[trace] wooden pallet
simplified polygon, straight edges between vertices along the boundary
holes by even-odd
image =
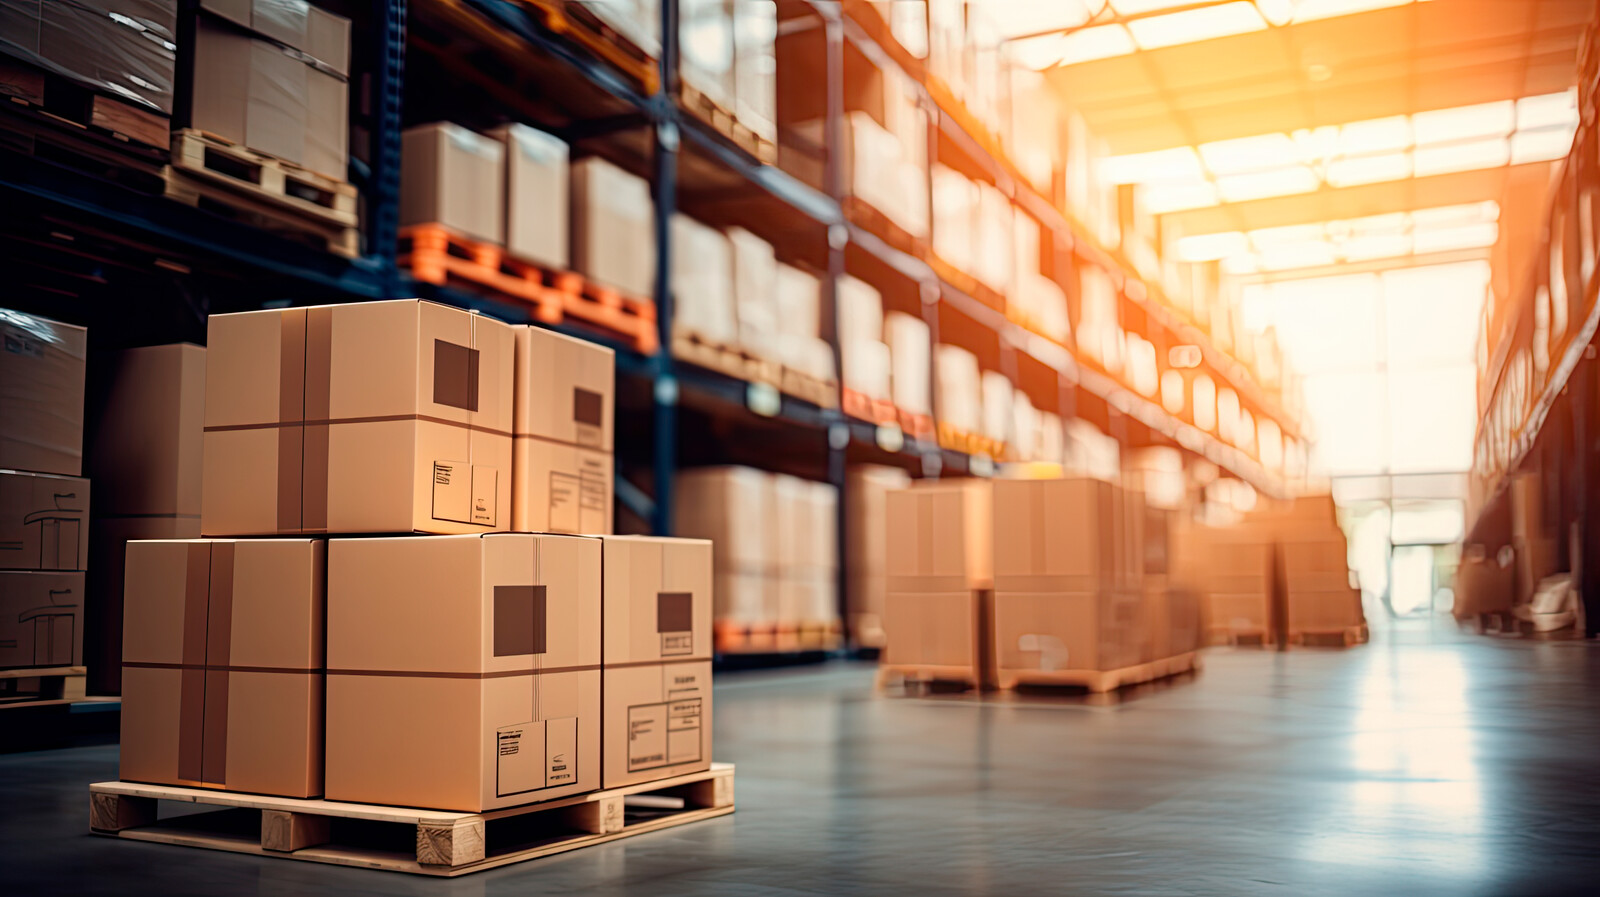
[[[1276,637],[1267,629],[1238,629],[1218,627],[1207,630],[1205,643],[1209,646],[1258,647],[1270,647],[1276,643]]]
[[[979,280],[974,276],[957,268],[931,252],[928,256],[928,262],[940,279],[988,307],[1006,313],[1010,318],[1010,308],[1003,294]]]
[[[682,83],[680,101],[683,108],[691,114],[705,122],[733,143],[764,164],[776,165],[778,157],[778,148],[775,142],[759,134],[743,122],[739,121],[735,112],[729,110],[707,95],[686,83]]]
[[[646,94],[655,94],[660,87],[658,63],[643,48],[595,15],[581,0],[523,0],[523,5],[538,15],[546,29],[581,46],[591,54],[603,60],[631,79]]]
[[[758,654],[775,653],[777,649],[777,626],[773,623],[746,624],[729,621],[717,621],[714,625],[714,640],[716,654]]]
[[[1325,647],[1346,648],[1365,643],[1370,639],[1367,624],[1363,623],[1348,627],[1316,630],[1291,630],[1287,636],[1288,644],[1309,647]]]
[[[823,408],[838,408],[840,403],[838,382],[835,378],[824,379],[818,378],[809,373],[785,365],[781,372],[780,391]]]
[[[734,766],[715,762],[708,771],[531,805],[475,814],[232,793],[172,786],[111,782],[90,785],[90,828],[96,833],[129,839],[323,863],[447,877],[466,874],[734,813]],[[210,805],[218,810],[159,819],[157,801]]]
[[[620,336],[645,355],[654,352],[658,343],[655,303],[588,280],[575,272],[547,267],[509,255],[504,248],[491,243],[470,239],[436,223],[402,228],[397,263],[409,269],[417,280],[437,285],[461,283],[529,304],[537,321],[553,325],[570,318]]]
[[[1080,687],[1094,693],[1103,693],[1188,672],[1197,669],[1197,656],[1195,652],[1188,653],[1108,671],[1088,670],[1058,670],[1052,671],[1000,669],[997,673],[997,684],[1002,689],[1014,689],[1019,686],[1057,686]]]
[[[163,156],[169,144],[170,121],[168,117],[152,109],[95,92],[65,77],[44,71],[14,59],[0,57],[0,94],[16,106],[65,126],[103,137],[127,150],[152,158]]]
[[[244,191],[217,184],[207,179],[197,177],[170,165],[163,174],[165,185],[164,193],[167,198],[262,230],[346,258],[354,258],[360,255],[360,233],[358,228],[339,225],[290,210],[267,194],[252,195]]]
[[[842,629],[838,621],[813,623],[803,622],[780,622],[749,624],[721,621],[714,625],[716,652],[723,655],[786,654],[835,651],[842,645]]]
[[[171,134],[172,165],[190,175],[278,204],[291,211],[349,229],[359,225],[357,188],[341,178],[324,174],[235,143],[216,135],[193,129],[182,129]]]
[[[844,387],[841,391],[841,406],[845,414],[880,426],[899,425],[899,411],[890,400],[868,398],[865,394]]]
[[[766,383],[778,389],[783,379],[783,368],[779,363],[762,358],[741,347],[709,339],[696,332],[676,325],[673,334],[672,353],[675,358],[739,379],[754,383]]]
[[[930,246],[927,240],[913,235],[882,211],[854,196],[848,196],[843,199],[842,208],[847,221],[879,237],[895,249],[921,259],[931,256]]]
[[[0,709],[67,705],[85,700],[86,667],[79,666],[47,668],[27,668],[0,670]]]
[[[1003,441],[995,440],[962,430],[942,421],[937,424],[938,441],[941,447],[971,455],[984,455],[992,459],[998,459],[1003,457],[1006,445]]]
[[[880,663],[875,680],[875,689],[884,690],[892,684],[899,684],[906,687],[931,685],[937,683],[963,685],[974,690],[983,690],[986,685],[985,679],[979,670],[966,666],[949,666],[918,664],[894,664]]]

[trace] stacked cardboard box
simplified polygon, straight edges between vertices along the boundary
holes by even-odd
[[[841,362],[840,381],[843,388],[859,394],[869,400],[892,400],[893,365],[890,348],[885,342],[885,319],[881,295],[874,287],[846,274],[837,281],[837,303],[839,350]]]
[[[682,80],[687,87],[693,88],[756,135],[769,142],[776,142],[776,78],[775,43],[777,32],[776,5],[758,0],[684,0],[679,11]]]
[[[1200,590],[1181,573],[1177,531],[1184,525],[1180,512],[1148,505],[1144,506],[1143,561],[1146,631],[1143,660],[1157,660],[1194,651],[1200,647]]]
[[[570,192],[571,210],[571,267],[596,282],[638,297],[653,297],[657,251],[653,222],[653,202],[649,182],[596,157],[589,157],[572,163]]]
[[[0,47],[5,53],[113,96],[131,100],[163,115],[172,113],[178,0],[74,0],[70,2],[40,2],[36,0],[0,0]]]
[[[194,30],[193,86],[188,126],[337,179],[345,179],[347,166],[350,38],[350,21],[306,2],[286,3],[281,0],[201,0]]]
[[[677,516],[673,528],[682,536],[707,539],[717,545],[714,621],[729,650],[789,650],[821,646],[840,628],[837,601],[837,493],[830,485],[743,467],[708,467],[681,472],[676,482]]]
[[[1351,587],[1346,539],[1337,522],[1331,495],[1302,497],[1262,516],[1256,525],[1272,533],[1277,543],[1285,593],[1286,631],[1292,633],[1340,631],[1364,623],[1360,591]]]
[[[1206,587],[1202,605],[1208,643],[1224,642],[1241,634],[1259,634],[1265,637],[1274,630],[1275,552],[1273,544],[1258,528],[1238,524],[1229,526],[1209,527],[1186,534],[1198,545],[1195,550],[1202,558],[1201,575]]]
[[[97,486],[91,537],[87,609],[95,623],[86,632],[85,654],[89,661],[89,690],[93,695],[121,694],[121,670],[124,562],[128,540],[189,539],[200,537],[201,483],[206,348],[187,343],[130,349],[116,354],[95,371],[97,418],[85,464]]]
[[[127,554],[123,778],[130,780],[479,812],[709,767],[710,543],[610,538],[612,353],[564,337],[425,302],[407,300],[212,316],[206,369],[204,499],[199,526],[211,538],[130,542]],[[324,537],[349,533],[417,533],[354,539]]]
[[[994,586],[995,557],[993,545],[991,484],[986,480],[966,479],[915,484],[912,488],[886,494],[886,591],[882,622],[887,642],[880,659],[884,665],[930,670],[942,677],[959,677],[978,684],[993,680],[993,664],[989,629],[992,613],[990,589]]]
[[[88,556],[90,497],[89,480],[82,478],[83,411],[87,334],[83,328],[20,312],[0,309],[0,331],[5,349],[0,356],[0,484],[0,670],[71,667],[83,664],[85,578]]]
[[[994,484],[995,647],[997,666],[1002,676],[1009,671],[1113,670],[1135,665],[1144,659],[1146,633],[1144,581],[1143,496],[1099,480],[1075,478],[1047,480],[1000,480]]]
[[[886,641],[884,629],[884,609],[887,591],[887,496],[892,491],[910,488],[911,478],[902,468],[875,465],[856,465],[848,471],[846,485],[846,550],[848,628],[854,643],[862,647],[882,648]]]

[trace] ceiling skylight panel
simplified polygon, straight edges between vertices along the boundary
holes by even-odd
[[[1516,126],[1515,102],[1507,100],[1497,102],[1468,106],[1463,106],[1415,113],[1411,116],[1417,145],[1421,146],[1508,135]]]
[[[1300,160],[1300,155],[1293,140],[1285,133],[1273,133],[1201,144],[1199,148],[1200,156],[1211,173],[1219,175],[1245,174],[1295,166]]]
[[[1414,168],[1416,176],[1421,177],[1438,174],[1495,167],[1506,165],[1510,158],[1509,140],[1502,137],[1484,140],[1427,147],[1420,147],[1414,151]]]
[[[1147,50],[1156,48],[1197,42],[1214,38],[1263,30],[1268,26],[1252,2],[1235,2],[1131,21],[1128,26],[1139,48]]]

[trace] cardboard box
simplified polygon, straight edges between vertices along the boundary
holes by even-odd
[[[737,308],[739,345],[765,360],[777,360],[781,355],[776,339],[786,323],[780,319],[777,301],[778,285],[778,266],[772,245],[754,234],[741,228],[729,228],[726,233],[732,249],[734,294]]]
[[[733,66],[735,110],[737,120],[759,137],[771,143],[777,142],[776,54],[775,45],[778,28],[778,16],[776,4],[753,0],[733,0],[733,21],[734,53]]]
[[[46,571],[0,571],[0,669],[82,666],[84,573],[80,572]]]
[[[322,795],[324,582],[326,547],[322,539],[132,541],[128,546],[124,628],[120,777],[126,780],[305,798]]]
[[[979,384],[980,376],[976,356],[966,349],[948,344],[940,344],[933,348],[937,391],[937,408],[940,421],[966,434],[979,435],[983,422],[982,403]]]
[[[681,0],[679,11],[681,58],[680,65],[683,84],[700,93],[724,112],[735,112],[735,93],[733,20],[730,0]]]
[[[849,547],[844,558],[848,570],[847,603],[851,633],[857,643],[879,648],[884,642],[883,627],[884,602],[887,591],[887,496],[889,491],[910,488],[910,475],[901,468],[876,465],[854,465],[847,472],[845,496],[846,508],[845,529]]]
[[[508,156],[514,160],[520,154],[503,139],[481,135],[453,123],[445,122],[410,127],[402,134],[401,225],[438,224],[471,239],[497,244],[505,242],[507,214],[516,210],[515,202],[507,202]],[[565,266],[565,255],[556,265]]]
[[[679,473],[676,480],[676,514],[673,531],[687,537],[709,540],[715,544],[715,569],[767,575],[777,569],[778,559],[774,554],[772,532],[776,525],[775,494],[768,485],[770,474],[752,468],[728,466],[689,469]]]
[[[314,20],[323,24],[305,41],[327,55],[319,58],[299,46],[287,50],[278,40],[263,39],[231,23],[203,15],[196,17],[193,86],[189,126],[336,179],[346,179],[348,154],[348,21],[318,10]]]
[[[810,340],[820,338],[821,283],[818,277],[809,271],[779,262],[777,266],[776,287],[777,312],[783,335]]]
[[[1211,590],[1204,595],[1202,601],[1202,618],[1205,628],[1213,633],[1226,632],[1267,632],[1271,630],[1271,596],[1269,592],[1234,593]]]
[[[0,569],[73,571],[87,569],[90,492],[89,480],[83,478],[0,470]]]
[[[183,540],[200,538],[199,516],[103,517],[93,517],[89,535],[90,554],[86,582],[85,615],[94,622],[84,632],[83,658],[88,670],[86,684],[88,695],[119,695],[122,691],[122,662],[126,545],[133,540]]]
[[[1289,589],[1287,596],[1288,632],[1310,632],[1342,630],[1361,625],[1364,621],[1360,592],[1347,586],[1323,591]]]
[[[0,334],[4,351],[0,351],[0,412],[0,468],[79,476],[82,471],[84,386],[88,336],[84,328],[17,311],[0,309]]]
[[[765,573],[718,569],[713,574],[713,620],[743,625],[771,623],[779,619],[779,597],[777,589],[771,587],[773,581]]]
[[[1130,494],[1106,482],[1085,478],[1035,480],[997,480],[994,484],[994,545],[995,583],[997,591],[1038,593],[1049,592],[1096,594],[1103,591],[1141,588],[1144,556],[1142,545],[1129,530]]]
[[[653,298],[657,252],[653,219],[653,199],[648,182],[597,157],[589,157],[571,163],[571,267],[593,281],[640,298]]]
[[[200,8],[285,46],[298,50],[340,72],[346,71],[348,65],[350,24],[348,20],[304,0],[200,0]]]
[[[1315,541],[1284,541],[1279,546],[1283,566],[1285,587],[1291,595],[1298,591],[1337,591],[1350,589],[1346,540],[1336,529],[1329,538]]]
[[[201,484],[206,348],[184,343],[131,349],[111,356],[103,379],[105,386],[85,468],[95,484],[95,516],[177,516],[197,518],[201,511]]]
[[[845,342],[840,344],[841,383],[844,388],[860,394],[871,400],[891,400],[892,394],[891,375],[892,365],[890,349],[886,344],[878,340],[859,340],[851,342]]]
[[[890,354],[892,400],[899,409],[911,414],[927,415],[932,413],[932,375],[930,369],[932,346],[930,328],[922,319],[898,312],[892,312],[885,316],[884,331]]]
[[[504,144],[504,206],[505,246],[512,255],[554,269],[566,269],[570,255],[567,228],[569,147],[561,138],[520,124],[508,124],[489,132],[488,136]]]
[[[1502,566],[1495,554],[1486,553],[1481,546],[1468,546],[1464,551],[1455,577],[1453,614],[1457,619],[1466,620],[1485,613],[1510,611],[1513,604],[1515,589],[1514,563]]]
[[[902,592],[951,593],[990,588],[994,583],[995,568],[992,483],[979,479],[960,479],[916,484],[909,490],[888,492],[886,503],[886,570],[890,593]]]
[[[609,348],[533,326],[516,326],[512,528],[518,532],[611,533],[613,517],[613,444],[615,356]]]
[[[997,669],[1001,671],[1115,670],[1140,663],[1145,629],[1141,593],[1121,588],[1105,587],[1093,591],[1029,592],[997,591],[994,596],[994,633]]]
[[[980,681],[991,681],[993,665],[991,647],[992,594],[984,590],[959,590],[955,591],[890,591],[885,598],[883,624],[886,641],[879,659],[884,665],[934,667],[968,670]]]
[[[602,787],[611,788],[709,769],[712,753],[711,625],[712,543],[702,540],[604,536],[603,641],[603,703]]]
[[[673,261],[671,286],[675,304],[673,328],[687,331],[713,344],[732,346],[738,341],[738,315],[734,296],[732,246],[726,234],[676,212],[671,220]]]
[[[487,317],[430,302],[397,300],[211,315],[205,409],[202,531],[208,535],[419,532],[463,533],[507,530],[511,523],[513,328]]]
[[[328,574],[327,795],[330,799],[475,812],[557,798],[595,789],[600,783],[601,542],[593,539],[554,535],[502,534],[482,536],[407,537],[331,540]]]

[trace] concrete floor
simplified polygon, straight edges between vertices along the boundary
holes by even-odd
[[[87,783],[115,777],[116,748],[96,746],[0,756],[0,893],[7,894],[376,894],[556,894],[596,889],[652,895],[1035,894],[1575,894],[1600,892],[1600,644],[1463,638],[1441,626],[1413,628],[1352,651],[1211,651],[1199,676],[1107,700],[876,696],[870,666],[846,665],[719,676],[715,717],[720,758],[738,763],[737,815],[451,881],[120,841],[87,835]]]

